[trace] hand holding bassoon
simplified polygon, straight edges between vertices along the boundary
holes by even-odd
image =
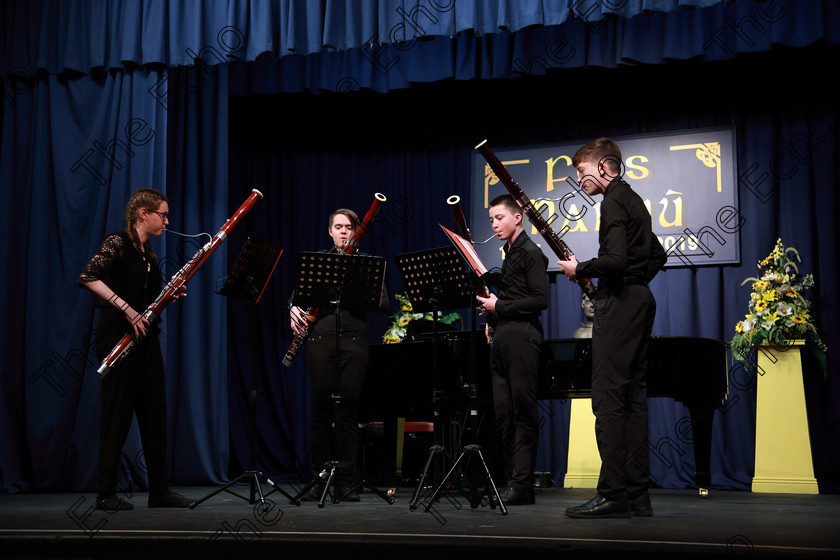
[[[186,282],[191,279],[238,223],[241,218],[250,211],[259,199],[263,198],[262,192],[254,188],[251,194],[233,215],[229,218],[212,239],[200,249],[169,281],[157,297],[140,316],[144,326],[150,325],[159,319],[161,313],[170,303],[184,294]],[[118,364],[128,354],[135,344],[144,337],[147,327],[143,329],[143,333],[139,333],[139,329],[134,328],[141,319],[137,318],[132,325],[132,331],[125,334],[103,361],[98,370],[100,377],[104,378],[114,366]]]

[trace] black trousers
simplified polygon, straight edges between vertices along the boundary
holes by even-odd
[[[336,352],[335,335],[327,331],[323,333],[313,332],[308,341],[306,355],[312,394],[312,424],[309,460],[312,476],[319,474],[328,462],[339,459],[339,482],[351,482],[358,477],[357,466],[359,430],[358,424],[361,396],[369,359],[367,334],[359,332],[340,334],[338,368],[336,372]],[[340,420],[338,428],[334,430],[336,411]],[[338,397],[337,411],[334,396]]]
[[[501,320],[496,326],[491,350],[490,369],[496,424],[500,435],[508,477],[507,486],[520,490],[532,487],[537,456],[539,433],[539,418],[537,396],[540,352],[543,341],[543,331],[539,321],[519,321]]]
[[[595,312],[592,338],[593,360],[592,383],[592,406],[595,417],[596,439],[602,463],[597,488],[598,494],[609,500],[633,499],[646,492],[649,478],[647,390],[645,376],[648,346],[656,309],[654,297],[646,285],[624,284],[617,286],[599,287],[595,302]]]
[[[141,340],[131,351],[101,382],[101,393],[99,451],[100,480],[98,493],[104,497],[116,493],[122,451],[135,413],[137,418],[143,452],[142,457],[130,458],[147,474],[149,494],[153,496],[163,494],[169,490],[167,470],[167,411],[163,360],[157,335],[153,334]],[[102,337],[96,344],[101,361],[119,340],[112,337]]]

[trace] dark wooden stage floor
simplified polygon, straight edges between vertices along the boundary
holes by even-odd
[[[178,557],[194,559],[280,557],[285,554],[320,556],[336,552],[350,558],[386,554],[397,560],[420,558],[525,558],[598,558],[634,552],[650,558],[703,558],[714,557],[819,558],[840,557],[840,495],[761,494],[712,490],[708,498],[701,499],[694,490],[652,490],[653,518],[582,520],[566,518],[563,509],[586,501],[593,493],[588,489],[538,488],[536,506],[509,507],[506,515],[486,505],[473,508],[462,496],[438,502],[426,513],[422,499],[415,510],[408,507],[415,488],[399,488],[392,505],[366,490],[360,502],[303,502],[297,507],[271,485],[261,485],[269,507],[265,510],[249,502],[249,484],[234,487],[236,494],[221,492],[190,509],[147,509],[145,493],[132,495],[133,511],[109,513],[92,510],[93,494],[20,494],[0,496],[0,555],[4,558],[147,558]],[[215,487],[182,487],[175,490],[197,501],[219,488]],[[298,493],[294,487],[278,486],[291,495]]]

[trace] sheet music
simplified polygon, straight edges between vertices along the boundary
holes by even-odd
[[[473,245],[463,237],[441,225],[441,227],[461,254],[465,257],[467,261],[480,278],[489,271],[481,260],[475,250]]]

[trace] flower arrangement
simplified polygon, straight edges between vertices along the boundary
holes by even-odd
[[[745,364],[751,348],[764,343],[781,346],[789,344],[796,339],[812,343],[824,356],[826,349],[812,321],[811,304],[803,295],[804,291],[815,286],[812,274],[800,276],[796,262],[801,262],[798,251],[792,247],[785,248],[779,238],[772,252],[757,265],[762,276],[744,279],[742,286],[750,282],[752,289],[747,315],[735,325],[736,332],[730,344],[733,359]]]
[[[394,294],[400,305],[398,311],[393,317],[393,322],[390,328],[387,329],[383,337],[383,342],[388,344],[395,343],[400,343],[409,333],[409,325],[411,321],[420,320],[427,320],[431,321],[434,317],[432,312],[418,313],[413,312],[413,307],[411,302],[405,295],[399,294]],[[448,325],[460,320],[460,315],[457,313],[451,313],[444,315],[439,311],[438,321]]]

